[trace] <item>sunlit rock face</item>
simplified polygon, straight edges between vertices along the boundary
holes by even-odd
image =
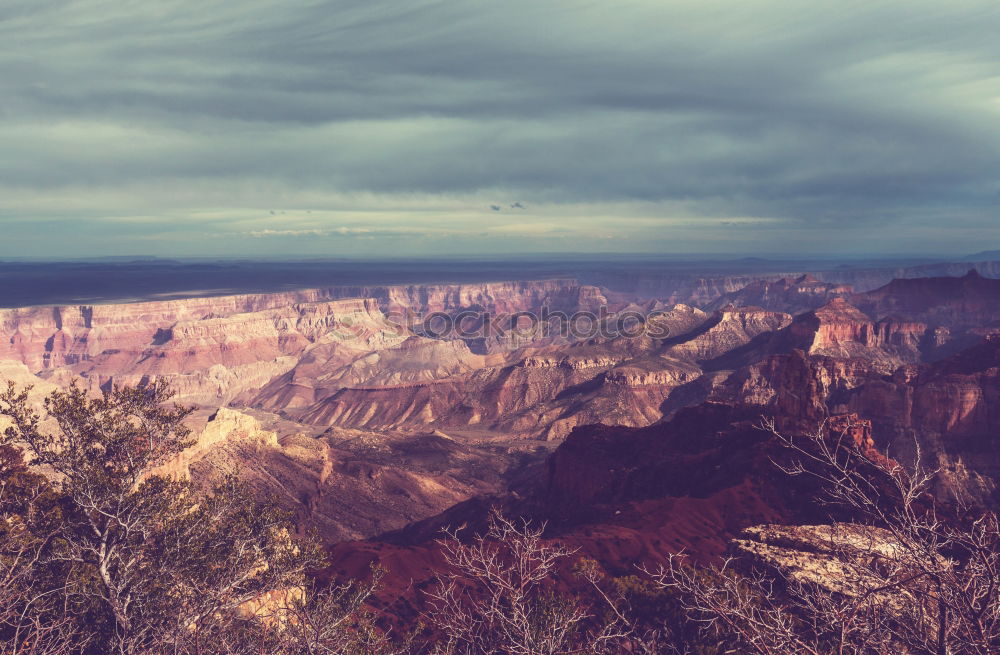
[[[19,361],[0,359],[0,390],[6,391],[8,383],[14,383],[18,389],[29,387],[29,406],[45,419],[44,408],[44,398],[52,392],[61,388],[57,385],[33,375],[26,365]],[[10,419],[5,416],[0,416],[0,435],[11,425]],[[49,420],[43,420],[42,427],[46,429],[52,429],[56,427],[54,421]]]
[[[258,389],[302,363],[307,365],[319,361],[323,366],[346,365],[373,352],[396,346],[415,335],[402,319],[404,311],[418,316],[473,306],[492,313],[536,310],[546,303],[564,309],[600,302],[593,289],[560,280],[531,283],[512,283],[335,289],[110,305],[31,308],[0,311],[0,357],[23,362],[30,371],[53,377],[84,376],[94,389],[111,381],[130,383],[165,377],[176,387],[180,399],[206,404],[229,401],[250,389]],[[359,362],[352,380],[364,381],[366,365]],[[372,297],[336,299],[356,291],[370,292]],[[450,369],[446,366],[429,374],[439,374]]]
[[[811,354],[824,355],[839,359],[862,359],[870,362],[884,372],[890,373],[902,364],[919,362],[922,355],[920,346],[928,327],[923,323],[889,319],[876,322],[842,298],[837,298],[817,309],[798,316],[791,330],[798,344]]]
[[[498,493],[506,489],[504,475],[519,463],[522,456],[516,451],[454,439],[441,432],[399,434],[335,428],[321,431],[294,425],[265,413],[222,408],[210,415],[197,414],[191,418],[193,444],[156,471],[178,479],[188,479],[204,489],[234,474],[293,514],[295,524],[303,531],[315,531],[328,541],[364,538],[395,529],[435,514],[476,495]]]

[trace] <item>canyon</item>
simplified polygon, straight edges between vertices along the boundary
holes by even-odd
[[[1000,504],[1000,458],[996,456],[1000,409],[1000,298],[1000,270],[989,264],[948,277],[902,278],[868,290],[822,272],[703,280],[695,284],[659,282],[558,278],[529,281],[334,286],[304,290],[109,304],[0,309],[0,378],[33,387],[33,400],[75,381],[95,394],[116,384],[142,385],[163,378],[177,391],[176,400],[196,408],[188,421],[197,442],[162,468],[164,474],[205,484],[235,473],[286,508],[303,531],[315,530],[330,544],[331,576],[362,575],[375,560],[391,570],[382,602],[400,617],[418,610],[412,589],[434,576],[436,536],[445,525],[478,525],[490,505],[547,524],[549,532],[622,574],[641,561],[684,549],[704,558],[720,557],[741,532],[758,524],[821,524],[832,517],[813,502],[814,489],[775,470],[781,447],[759,425],[768,416],[785,432],[806,432],[820,425],[849,432],[905,463],[919,454],[940,471],[935,484],[941,498],[963,497],[986,507]]]

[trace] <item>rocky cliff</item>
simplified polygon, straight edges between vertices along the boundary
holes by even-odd
[[[717,309],[729,306],[755,306],[795,314],[811,310],[823,305],[836,298],[852,294],[854,289],[851,285],[822,282],[808,273],[795,278],[763,279],[755,280],[738,290],[724,294],[717,299],[708,304],[709,308]]]
[[[273,405],[269,396],[253,400],[307,423],[367,429],[394,429],[433,426],[453,429],[476,428],[529,437],[561,439],[575,426],[595,422],[635,426],[647,425],[664,417],[664,404],[674,390],[696,381],[702,374],[700,363],[741,347],[760,335],[781,329],[792,320],[789,315],[752,308],[742,308],[717,312],[713,317],[683,304],[649,318],[657,324],[639,335],[589,339],[566,345],[523,348],[497,361],[473,359],[468,352],[457,358],[453,349],[434,357],[428,363],[416,352],[406,354],[409,372],[445,366],[444,375],[402,378],[398,375],[377,385],[332,384],[319,394],[314,387],[308,395],[315,401],[307,405]],[[323,379],[344,380],[336,373]],[[385,351],[379,355],[383,358],[394,351]]]
[[[328,366],[344,366],[372,352],[397,345],[414,335],[403,315],[419,315],[471,306],[488,312],[523,311],[549,305],[564,309],[597,302],[594,290],[567,280],[532,282],[361,288],[333,288],[271,294],[231,296],[113,305],[29,308],[0,311],[0,358],[20,361],[34,373],[62,381],[71,376],[83,376],[95,389],[110,382],[135,383],[157,377],[169,378],[184,400],[208,404],[225,403],[250,389],[257,389],[294,368],[303,359]],[[369,297],[339,299],[358,291],[371,292]],[[365,375],[353,375],[355,383]]]
[[[246,413],[223,408],[207,417],[197,415],[191,420],[196,442],[158,471],[176,477],[192,479],[197,485],[208,486],[227,475],[236,474],[291,513],[302,531],[316,531],[328,542],[367,538],[431,516],[474,496],[506,491],[509,477],[533,460],[532,450],[451,437],[443,433],[397,434],[338,429],[316,431],[261,412]]]

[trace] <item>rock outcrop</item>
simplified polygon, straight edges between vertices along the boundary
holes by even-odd
[[[849,297],[851,302],[877,320],[890,324],[909,324],[913,329],[921,324],[926,327],[921,344],[925,359],[940,359],[977,343],[987,334],[1000,332],[1000,280],[984,277],[974,269],[961,277],[897,279],[878,289]]]
[[[858,524],[838,523],[819,525],[763,525],[747,528],[731,544],[734,555],[748,568],[768,571],[783,581],[792,581],[805,585],[812,585],[833,593],[848,596],[857,596],[881,587],[883,582],[870,573],[878,568],[880,559],[887,569],[907,557],[906,552],[887,530]],[[883,592],[880,601],[893,602],[893,593]]]
[[[720,309],[729,306],[755,306],[776,311],[796,314],[814,309],[823,305],[834,299],[852,294],[854,288],[848,284],[824,283],[808,273],[795,278],[782,278],[775,280],[762,279],[751,282],[739,290],[725,294],[708,305],[709,308]]]
[[[191,466],[207,458],[216,458],[220,452],[229,450],[229,446],[234,446],[238,449],[255,448],[277,448],[279,444],[276,432],[265,430],[257,419],[249,415],[228,408],[221,408],[208,417],[195,416],[188,422],[192,424],[194,439],[190,446],[157,468],[153,473],[179,480],[191,480]]]
[[[13,383],[19,388],[31,387],[29,394],[29,404],[42,418],[42,428],[51,429],[56,427],[55,422],[47,418],[44,412],[44,399],[53,391],[60,390],[59,386],[36,376],[32,374],[26,365],[17,361],[0,359],[0,390],[6,390],[9,383]],[[0,435],[11,425],[9,417],[0,416]]]
[[[877,368],[887,374],[904,364],[919,362],[921,358],[920,344],[928,327],[923,323],[890,318],[876,322],[842,298],[836,298],[822,307],[797,317],[791,332],[799,343],[811,354],[823,355],[839,359],[861,359],[869,361]]]
[[[236,474],[291,513],[301,530],[315,530],[329,542],[366,538],[431,516],[474,496],[507,491],[508,477],[533,459],[531,448],[509,449],[438,433],[392,434],[336,429],[321,432],[300,430],[272,415],[221,409],[197,431],[196,443],[162,468],[160,472],[178,477],[189,477],[198,485],[208,486],[227,475]]]

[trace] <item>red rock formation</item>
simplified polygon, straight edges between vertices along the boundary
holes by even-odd
[[[982,277],[974,268],[961,277],[898,279],[876,290],[852,296],[850,301],[872,316],[891,324],[927,325],[929,329],[924,339],[925,357],[939,359],[975,344],[986,334],[1000,330],[1000,280]]]
[[[509,513],[549,522],[549,536],[580,549],[580,555],[596,558],[608,571],[624,575],[634,574],[636,564],[660,562],[666,553],[684,551],[701,560],[723,557],[731,539],[749,526],[761,523],[813,522],[827,518],[826,512],[812,501],[817,489],[805,478],[789,478],[775,468],[771,458],[780,460],[784,452],[773,438],[754,426],[759,420],[758,408],[738,408],[727,404],[711,403],[681,411],[669,422],[638,429],[594,425],[577,428],[547,461],[547,475],[538,490],[526,498],[493,498],[469,502],[399,532],[368,541],[339,544],[331,549],[331,575],[357,575],[376,560],[389,570],[382,602],[390,616],[412,616],[421,609],[422,597],[418,591],[435,578],[435,570],[442,566],[440,553],[434,541],[441,526],[466,523],[473,531],[481,526],[488,506],[499,503]]]
[[[897,313],[911,318],[932,319],[944,324],[963,324],[976,323],[981,325],[1000,318],[1000,280],[984,277],[973,269],[961,277],[950,277],[897,279],[878,289],[852,297],[852,302],[879,317]]]
[[[596,287],[579,285],[575,280],[566,279],[535,281],[507,281],[475,284],[403,285],[383,287],[360,287],[344,290],[354,296],[377,298],[387,312],[400,312],[408,310],[424,315],[436,312],[452,312],[472,307],[495,314],[511,314],[521,311],[537,309],[544,305],[554,309],[575,309],[581,307],[595,308],[607,303]]]
[[[780,312],[774,312],[753,307],[740,307],[738,308],[727,308],[718,312],[709,327],[688,339],[669,347],[664,353],[668,356],[696,361],[704,361],[717,358],[739,347],[746,345],[758,336],[774,332],[789,325],[792,319],[790,315]]]
[[[193,445],[160,467],[156,473],[189,480],[206,487],[229,475],[236,475],[293,514],[296,525],[303,531],[314,531],[330,542],[364,538],[395,529],[439,513],[474,496],[507,490],[506,475],[532,457],[532,449],[501,449],[489,443],[437,433],[399,434],[336,429],[322,431],[292,424],[268,414],[222,408],[210,415],[202,410],[188,419],[194,438]]]
[[[872,371],[871,362],[809,355],[801,351],[771,356],[758,364],[733,373],[716,388],[715,400],[680,411],[669,421],[638,429],[597,425],[577,427],[548,460],[545,484],[527,499],[494,499],[510,512],[550,521],[550,535],[576,546],[610,570],[631,574],[637,562],[655,562],[665,553],[683,550],[699,558],[721,557],[729,539],[757,522],[806,523],[830,520],[832,509],[813,502],[818,490],[808,476],[789,477],[772,464],[790,455],[768,432],[756,428],[762,416],[773,416],[784,433],[812,431],[824,420],[829,435],[845,434],[873,458],[883,457],[875,450],[878,427],[862,412],[830,416],[832,407],[853,405],[852,398],[870,397],[869,385],[918,385],[921,374],[939,382],[941,376],[968,375],[972,360],[985,363],[987,374],[1000,362],[1000,342],[989,350],[926,369],[926,374],[903,371],[891,381]],[[430,539],[438,526],[463,522],[478,525],[488,504],[471,502],[382,540],[342,544],[333,549],[334,570],[351,573],[375,560],[404,571],[416,587],[433,578],[441,559]],[[394,574],[390,574],[391,597],[385,599],[391,613],[414,612],[421,602]],[[967,402],[954,394],[950,400],[939,400],[953,412],[964,413]]]
[[[420,377],[382,376],[370,379],[378,384],[355,384],[336,373],[329,373],[305,390],[305,382],[293,398],[287,395],[287,381],[253,402],[270,410],[281,410],[306,423],[370,429],[417,429],[428,425],[452,429],[475,427],[520,436],[560,439],[576,426],[598,421],[631,426],[647,425],[664,417],[663,405],[675,389],[695,381],[702,374],[698,362],[717,357],[788,324],[791,316],[749,307],[724,311],[711,318],[684,305],[652,317],[664,338],[651,337],[652,330],[640,336],[590,340],[575,344],[524,349],[497,363],[479,359],[474,366],[468,356],[461,358],[464,367],[446,368],[439,374]],[[434,356],[427,362],[416,353],[408,353],[406,367],[411,370],[442,366],[451,356]],[[385,349],[378,357],[385,357],[394,351]]]
[[[927,330],[926,324],[892,319],[876,322],[842,298],[836,298],[818,309],[798,316],[790,328],[791,343],[812,353],[843,359],[863,359],[871,362],[884,372],[889,373],[903,364],[920,361],[921,355],[920,344]]]
[[[920,442],[927,466],[943,468],[942,491],[947,495],[957,491],[988,503],[1000,484],[1000,462],[995,455],[996,436],[1000,430],[1000,338],[992,338],[973,348],[934,364],[901,366],[889,377],[878,359],[828,357],[796,351],[786,355],[772,355],[755,364],[738,369],[708,391],[708,399],[740,406],[758,407],[761,414],[801,418],[805,427],[831,414],[852,413],[873,424],[872,436],[882,450],[887,448],[904,462],[913,457],[915,442]]]
[[[65,379],[66,374],[85,376],[95,388],[111,380],[133,383],[154,377],[168,377],[185,400],[211,404],[225,403],[251,388],[259,388],[293,368],[302,359],[333,367],[344,366],[369,353],[393,347],[412,335],[405,324],[387,319],[384,310],[420,314],[472,306],[488,312],[513,312],[549,306],[564,309],[601,302],[601,296],[593,287],[581,287],[571,280],[369,288],[374,299],[333,299],[353,292],[347,287],[283,293],[218,297],[113,305],[0,310],[0,357],[23,362],[34,372]],[[349,383],[364,382],[363,361],[352,374],[342,373]],[[470,353],[458,370],[469,370],[479,365]],[[430,371],[430,379],[456,371],[446,367]],[[400,379],[406,378],[405,366],[396,365]]]
[[[890,446],[903,462],[915,437],[932,464],[943,467],[942,491],[967,493],[989,503],[1000,480],[995,435],[1000,433],[1000,340],[994,339],[934,364],[921,363],[921,358],[989,326],[995,311],[992,282],[971,277],[957,281],[895,284],[876,293],[837,298],[795,318],[778,311],[744,306],[725,308],[711,315],[688,306],[633,305],[626,299],[563,281],[380,288],[367,299],[330,299],[331,291],[265,297],[249,296],[99,307],[15,310],[1,313],[3,355],[29,365],[7,366],[7,376],[29,381],[33,372],[59,382],[67,372],[87,375],[93,384],[166,376],[190,399],[263,408],[289,418],[223,411],[199,428],[200,444],[169,465],[172,473],[206,481],[235,470],[281,498],[302,525],[318,526],[331,540],[361,538],[423,520],[382,542],[340,545],[334,552],[335,569],[357,574],[376,555],[397,568],[389,588],[407,603],[400,580],[429,580],[439,556],[425,539],[446,519],[476,520],[484,505],[475,495],[501,493],[530,445],[497,444],[497,435],[564,439],[541,475],[521,477],[523,495],[500,498],[513,511],[549,521],[553,531],[620,572],[633,572],[635,562],[685,548],[707,557],[722,555],[728,539],[750,524],[827,519],[811,500],[814,489],[789,479],[771,464],[785,452],[755,424],[772,415],[786,431],[811,431],[823,420],[867,448]],[[483,343],[421,337],[386,320],[385,309],[455,314],[467,306],[502,313],[551,308],[589,308],[608,301],[620,310],[662,310],[638,337],[506,337]],[[783,294],[802,294],[812,299],[845,291],[807,279],[758,285],[745,293],[771,301]]]
[[[791,313],[798,313],[810,310],[820,306],[835,298],[853,294],[853,289],[850,285],[821,282],[811,275],[806,274],[795,278],[781,278],[776,280],[762,279],[753,281],[741,289],[723,295],[708,306],[712,308],[720,308],[728,306],[759,306],[767,309]]]

